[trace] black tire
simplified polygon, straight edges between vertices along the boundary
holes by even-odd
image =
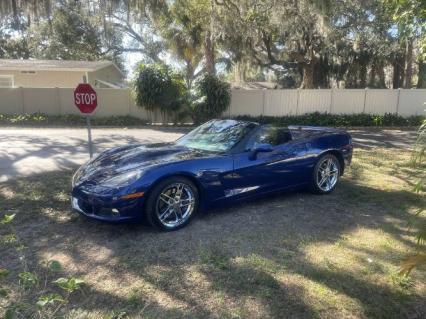
[[[179,176],[175,176],[166,179],[160,182],[149,192],[145,207],[145,212],[146,218],[149,224],[164,231],[174,231],[186,226],[192,219],[198,210],[199,204],[199,193],[197,188],[192,181],[187,178]],[[160,205],[169,205],[161,202],[160,194],[163,197],[162,193],[173,188],[175,184],[180,184],[184,185],[184,191],[193,194],[193,206],[191,211],[187,218],[186,218],[179,223],[173,226],[165,224],[165,222],[160,219]],[[174,214],[177,221],[178,219],[178,214]],[[189,197],[187,200],[190,201]]]
[[[337,185],[338,181],[342,171],[341,165],[337,157],[331,154],[326,154],[322,156],[317,162],[315,166],[313,171],[309,188],[312,193],[319,194],[326,194],[330,193],[334,190]],[[331,165],[337,169],[336,178],[334,182],[334,175],[333,173],[333,179],[334,183],[327,184],[331,187],[319,186],[322,180],[318,180],[321,175],[321,169],[322,171],[325,164],[326,165],[328,160],[334,163]]]

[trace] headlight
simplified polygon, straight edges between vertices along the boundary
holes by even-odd
[[[87,164],[84,164],[78,168],[72,177],[72,182],[71,180],[72,186],[73,187],[74,187],[80,176],[83,169],[83,167]]]
[[[137,170],[139,171],[133,171],[121,174],[104,180],[100,183],[102,186],[111,187],[126,186],[131,184],[141,177],[143,171]]]

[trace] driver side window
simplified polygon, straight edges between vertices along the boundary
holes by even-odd
[[[271,144],[272,146],[276,146],[284,144],[288,142],[292,139],[291,134],[288,129],[276,127],[268,126],[263,127],[257,132],[252,136],[247,145],[248,150],[253,148],[257,144]]]

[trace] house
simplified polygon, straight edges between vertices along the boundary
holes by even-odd
[[[248,82],[231,82],[230,84],[232,89],[251,90],[255,90],[264,89],[271,90],[282,89],[283,87],[279,84],[274,82],[256,81],[250,81]]]
[[[81,61],[59,60],[26,60],[0,59],[0,88],[19,87],[43,88],[50,87],[74,88],[80,83],[86,82],[100,88],[120,88],[125,87],[124,81],[125,77],[124,73],[111,61]]]

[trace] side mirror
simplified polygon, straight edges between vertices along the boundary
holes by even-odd
[[[257,153],[262,152],[271,152],[273,151],[273,147],[271,144],[265,143],[263,144],[255,144],[253,148],[251,150],[249,157],[250,160],[255,160],[257,157]]]

